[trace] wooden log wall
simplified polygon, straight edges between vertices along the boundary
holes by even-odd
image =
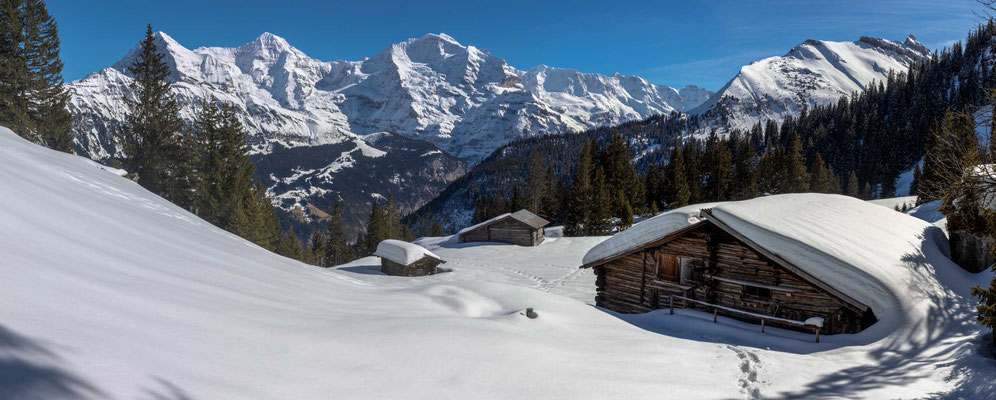
[[[535,229],[528,225],[513,218],[506,218],[491,224],[488,228],[488,233],[491,241],[513,244],[523,246],[533,246],[537,244],[534,234]]]
[[[460,242],[469,242],[486,241],[506,243],[524,246],[534,246],[539,244],[544,238],[544,234],[543,229],[537,229],[532,227],[513,218],[505,218],[485,226],[483,226],[460,235]]]
[[[382,264],[381,271],[387,275],[398,276],[406,276],[411,277],[418,276],[435,275],[438,271],[438,266],[441,262],[431,257],[423,257],[423,258],[409,265],[405,265],[391,261],[385,258],[381,258]]]
[[[861,316],[845,307],[843,302],[795,275],[711,224],[706,224],[662,245],[630,253],[595,268],[597,290],[596,305],[619,312],[638,313],[666,307],[669,295],[678,295],[718,305],[771,316],[802,321],[812,317],[821,317],[826,321],[822,332],[831,333],[856,332],[862,329]],[[683,257],[691,269],[684,282],[675,281],[660,271],[660,259],[669,256]],[[757,286],[770,290],[770,299],[746,294],[744,283],[753,283]],[[692,308],[704,309],[695,304]]]
[[[460,234],[460,242],[479,242],[488,241],[488,230],[487,226],[483,226],[475,229],[471,231]]]

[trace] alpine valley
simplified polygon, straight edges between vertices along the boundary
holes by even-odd
[[[372,57],[357,61],[322,61],[314,59],[269,32],[237,48],[205,47],[189,50],[163,32],[157,32],[156,45],[166,57],[184,122],[192,124],[199,103],[211,99],[236,106],[247,132],[257,174],[287,221],[307,223],[321,220],[336,202],[342,205],[349,232],[359,232],[373,200],[393,195],[402,213],[410,213],[427,203],[502,145],[526,138],[561,133],[574,133],[658,116],[695,117],[708,122],[691,127],[682,134],[699,136],[716,127],[722,132],[800,113],[806,108],[827,104],[888,78],[889,73],[932,56],[912,35],[903,42],[864,37],[854,43],[807,40],[783,56],[769,58],[747,65],[717,93],[690,85],[680,89],[654,84],[635,76],[593,74],[542,65],[522,71],[484,50],[464,45],[444,34],[431,34],[392,45]],[[69,84],[76,153],[110,164],[122,150],[113,137],[125,118],[125,98],[133,98],[127,69],[137,57],[137,46],[113,65]],[[473,206],[472,199],[461,199],[444,221],[450,226],[467,223]],[[637,150],[648,153],[666,147],[659,139],[645,138]]]

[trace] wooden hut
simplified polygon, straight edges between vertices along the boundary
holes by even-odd
[[[499,242],[525,246],[536,246],[544,240],[544,227],[550,222],[524,209],[511,213],[507,213],[467,228],[458,232],[459,242]]]
[[[421,246],[398,240],[389,239],[380,242],[374,255],[381,258],[381,271],[387,275],[400,276],[419,276],[432,275],[438,272],[438,265],[446,262],[439,257]]]
[[[586,255],[582,268],[592,268],[597,276],[596,305],[622,313],[640,313],[674,306],[691,308],[744,320],[778,325],[786,328],[810,331],[818,324],[817,333],[855,333],[875,322],[875,316],[869,307],[814,277],[802,266],[795,265],[762,247],[743,233],[735,231],[705,208],[696,222],[656,237],[625,241],[625,237],[608,255]],[[614,243],[606,243],[611,250]]]

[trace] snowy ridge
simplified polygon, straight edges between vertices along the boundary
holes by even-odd
[[[904,72],[911,63],[931,58],[931,52],[910,34],[903,43],[885,39],[865,37],[853,42],[825,41],[810,39],[795,47],[783,56],[766,58],[744,66],[736,76],[708,100],[690,112],[694,114],[712,114],[723,119],[728,128],[746,130],[756,123],[773,119],[779,121],[790,115],[798,115],[803,109],[837,102],[841,97],[862,91],[873,82],[885,83],[890,71]]]
[[[461,44],[446,34],[432,34],[398,43],[365,60],[325,62],[313,59],[278,36],[267,33],[238,48],[205,47],[189,50],[161,31],[156,33],[156,45],[167,57],[186,121],[192,120],[196,104],[211,95],[238,107],[248,130],[253,152],[268,153],[274,144],[290,147],[338,143],[349,133],[366,134],[385,131],[428,140],[446,151],[474,163],[511,139],[540,134],[576,131],[694,108],[712,93],[693,86],[678,89],[652,84],[636,76],[585,74],[575,70],[540,66],[521,72],[487,51]],[[76,144],[80,153],[101,161],[119,152],[109,135],[123,121],[124,107],[120,96],[130,94],[127,68],[137,57],[137,46],[117,63],[68,85],[72,94],[70,108],[76,119]]]

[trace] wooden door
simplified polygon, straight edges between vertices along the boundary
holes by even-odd
[[[678,258],[673,255],[662,254],[660,257],[658,273],[658,279],[674,282],[678,282],[679,278],[679,265]]]

